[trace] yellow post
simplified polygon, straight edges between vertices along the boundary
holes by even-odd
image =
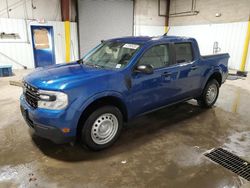
[[[250,38],[250,16],[248,22],[247,32],[245,40],[243,52],[241,65],[240,67],[240,71],[245,71],[245,67],[248,53],[248,50]]]
[[[65,55],[66,53],[65,60],[66,62],[70,62],[70,23],[69,21],[65,21],[64,23],[65,29]]]
[[[169,28],[168,26],[164,26],[164,33],[167,33]]]

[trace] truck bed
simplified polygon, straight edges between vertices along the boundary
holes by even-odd
[[[220,57],[221,58],[229,58],[230,57],[228,53],[222,53],[218,54],[214,54],[201,56],[202,59],[218,58]]]

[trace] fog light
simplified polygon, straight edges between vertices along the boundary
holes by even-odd
[[[70,131],[70,129],[68,128],[64,128],[62,129],[61,129],[63,133],[69,133]]]

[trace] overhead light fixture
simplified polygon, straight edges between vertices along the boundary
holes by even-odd
[[[216,12],[215,17],[221,17],[222,14],[221,13],[217,13]]]

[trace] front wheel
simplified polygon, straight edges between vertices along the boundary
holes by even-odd
[[[114,106],[106,106],[99,108],[93,112],[92,113],[87,119],[83,127],[81,137],[81,142],[89,148],[89,149],[94,150],[100,150],[106,148],[110,146],[116,141],[120,134],[122,129],[123,123],[123,118],[122,114],[118,108]]]
[[[210,108],[214,105],[218,97],[219,93],[219,83],[214,79],[212,80],[210,80],[207,84],[202,94],[197,100],[198,103],[201,107]]]

